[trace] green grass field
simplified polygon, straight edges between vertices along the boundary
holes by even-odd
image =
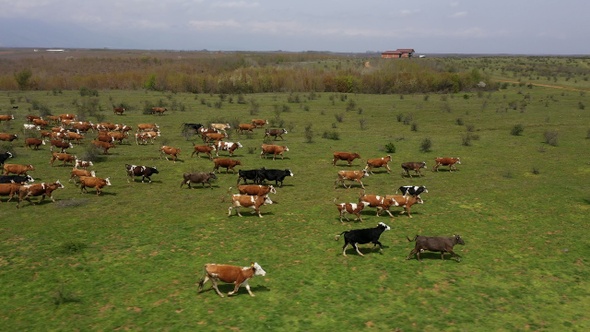
[[[61,331],[73,330],[192,331],[328,331],[382,330],[391,331],[582,331],[590,328],[589,241],[584,234],[590,208],[590,112],[579,104],[590,106],[587,93],[513,84],[499,91],[436,95],[299,94],[297,104],[289,93],[246,95],[247,104],[225,101],[218,107],[219,96],[130,91],[99,91],[100,119],[134,126],[143,122],[157,122],[163,134],[154,145],[137,146],[133,140],[114,149],[93,167],[99,177],[110,177],[112,184],[98,198],[92,190],[84,195],[68,178],[71,167],[49,166],[49,146],[34,152],[23,147],[24,139],[0,144],[0,149],[16,153],[11,163],[33,164],[37,169],[30,173],[38,182],[60,180],[67,187],[55,192],[57,203],[23,204],[20,209],[3,197],[0,206],[0,318],[2,330]],[[261,128],[253,136],[231,134],[231,140],[244,144],[235,157],[243,162],[242,168],[290,168],[294,174],[271,198],[279,203],[262,207],[263,219],[242,209],[244,217],[227,216],[230,185],[235,188],[237,175],[221,173],[212,188],[179,188],[183,172],[213,170],[208,158],[190,158],[193,142],[181,134],[182,122],[245,122],[261,117],[290,130],[281,144],[289,147],[284,160],[260,159]],[[334,189],[337,169],[362,169],[367,158],[386,156],[385,145],[394,144],[390,174],[380,169],[364,180],[367,193],[391,194],[401,185],[426,185],[430,192],[422,195],[425,204],[413,206],[411,219],[395,210],[395,218],[376,217],[374,208],[363,211],[363,222],[340,222],[333,201],[357,202],[361,187]],[[78,91],[4,92],[0,94],[0,114],[15,113],[15,121],[0,124],[0,132],[20,132],[26,114],[39,114],[31,107],[33,100],[49,108],[53,114],[79,112],[75,105],[84,102]],[[212,290],[196,293],[203,265],[212,262],[245,266],[256,260],[268,273],[249,282],[256,297],[251,298],[243,288],[237,296],[220,298]],[[423,262],[405,259],[414,245],[405,239],[416,234],[448,236],[460,233],[467,245],[455,247],[463,261],[440,260],[438,253],[423,254]],[[345,230],[375,226],[381,220],[392,228],[382,235],[383,253],[363,244],[361,258],[349,247],[346,258],[341,255],[342,239],[336,243],[334,236]],[[150,184],[126,183],[124,163],[156,166],[160,171]],[[436,156],[461,156],[458,172],[430,171]],[[427,161],[423,177],[403,178],[399,164],[406,161]],[[357,151],[362,158],[349,167],[342,162],[332,167],[332,151]],[[160,159],[158,149],[163,143],[183,149],[178,163]],[[145,103],[162,104],[171,110],[159,118],[142,113]],[[122,116],[112,115],[111,104],[125,103],[130,109]],[[82,156],[94,134],[88,134],[86,142],[71,152]],[[425,138],[433,142],[430,153],[419,150]],[[558,133],[554,146],[545,142],[546,133]],[[512,128],[520,123],[524,129],[521,136],[510,135]],[[226,284],[219,288],[226,293],[234,287]],[[10,111],[11,102],[20,108]]]

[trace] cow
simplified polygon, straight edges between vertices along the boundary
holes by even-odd
[[[163,107],[152,107],[151,112],[151,114],[163,115],[164,113],[164,112],[168,111],[167,108]]]
[[[13,156],[13,154],[7,151],[0,153],[0,165],[3,165],[7,159],[12,158]]]
[[[235,285],[234,290],[227,293],[230,296],[236,294],[242,284],[246,288],[250,296],[254,297],[255,296],[251,291],[248,282],[249,279],[256,275],[265,277],[266,273],[258,263],[254,262],[248,267],[243,267],[219,264],[204,264],[204,275],[199,282],[198,291],[201,292],[205,283],[210,279],[212,283],[212,287],[220,297],[224,297],[218,288],[217,284],[220,280],[225,283],[230,283]]]
[[[369,159],[367,161],[365,169],[367,169],[371,174],[375,174],[372,171],[373,168],[377,168],[384,167],[387,169],[387,173],[391,172],[390,166],[389,168],[388,164],[391,160],[391,155],[387,155],[386,157],[377,158]]]
[[[107,131],[99,131],[99,135],[97,136],[96,140],[103,142],[113,143],[115,142],[115,138],[113,136],[109,135]]]
[[[213,141],[220,141],[227,137],[228,136],[224,133],[220,133],[216,132],[212,133],[207,132],[207,133],[202,134],[202,137],[203,141],[207,143]]]
[[[427,162],[405,162],[400,165],[407,176],[412,177],[412,176],[409,171],[413,171],[420,176],[424,176],[421,172],[421,168],[427,168],[426,163]],[[402,177],[404,175],[403,171],[402,173]]]
[[[135,136],[136,144],[139,145],[141,141],[142,146],[143,145],[148,143],[148,139],[153,145],[155,140],[155,139],[161,135],[160,132],[154,131],[147,131],[145,132],[141,132],[135,133]]]
[[[95,171],[89,171],[84,169],[80,169],[73,167],[71,173],[70,178],[67,182],[71,182],[72,179],[74,179],[78,178],[82,176],[91,177],[96,177],[96,175]]]
[[[115,130],[115,129],[118,125],[114,123],[110,122],[102,122],[95,125],[96,130],[101,131],[110,131]]]
[[[365,256],[359,251],[358,244],[374,243],[374,246],[379,245],[381,252],[383,247],[379,239],[381,235],[384,231],[389,231],[390,227],[383,222],[379,222],[377,226],[373,228],[358,229],[354,230],[345,231],[336,236],[336,240],[338,240],[340,236],[344,235],[344,245],[342,251],[343,256],[346,256],[346,247],[350,244],[356,251],[360,256]]]
[[[26,165],[16,164],[5,164],[3,165],[4,175],[8,175],[12,173],[18,175],[27,175],[27,172],[35,170],[35,168],[30,164]]]
[[[241,134],[245,133],[244,132],[244,131],[252,133],[256,126],[255,124],[239,124],[237,129],[236,127],[236,132],[238,132]]]
[[[174,162],[175,164],[181,151],[181,150],[182,149],[164,145],[160,148],[160,160],[164,155],[167,161],[168,160],[169,160],[168,156],[170,156]]]
[[[262,196],[266,195],[270,193],[275,194],[277,193],[275,188],[271,185],[260,185],[252,184],[250,185],[239,185],[237,188],[240,194],[247,195]]]
[[[455,256],[458,262],[461,262],[461,257],[452,250],[455,244],[465,245],[464,241],[460,235],[454,235],[451,237],[431,237],[416,235],[412,241],[410,238],[406,237],[409,242],[415,241],[415,246],[408,255],[407,260],[411,259],[415,255],[418,261],[422,261],[419,254],[425,251],[440,252],[442,260],[444,260],[444,254],[447,252],[451,254],[451,258]]]
[[[68,142],[57,139],[53,139],[51,140],[50,141],[50,151],[53,151],[53,147],[59,148],[61,153],[64,153],[66,149],[74,148],[71,142]]]
[[[386,199],[391,199],[396,201],[397,205],[396,206],[402,207],[405,209],[400,214],[407,213],[408,217],[412,218],[410,211],[412,205],[417,204],[423,204],[423,200],[418,196],[413,196],[393,195],[385,195]]]
[[[153,123],[141,123],[137,125],[137,132],[148,131],[159,131],[159,127],[157,124]]]
[[[279,136],[283,141],[285,139],[281,136],[284,134],[286,134],[288,133],[286,129],[282,128],[279,129],[265,129],[265,134],[263,138],[273,136],[275,141]]]
[[[199,123],[184,123],[182,124],[183,130],[183,132],[187,132],[192,130],[194,133],[199,132],[199,129],[203,127],[203,124]]]
[[[183,180],[180,185],[180,189],[185,184],[187,184],[188,188],[191,189],[191,183],[201,183],[204,188],[206,183],[209,184],[210,188],[212,189],[211,181],[217,179],[217,175],[213,172],[196,172],[192,173],[183,173]]]
[[[103,150],[103,154],[108,155],[109,153],[109,149],[114,148],[115,148],[115,144],[114,144],[110,142],[104,142],[96,140],[92,140],[91,143],[98,148]]]
[[[259,208],[263,205],[273,204],[273,201],[267,196],[269,195],[259,196],[244,195],[238,194],[234,194],[231,196],[232,204],[228,209],[228,217],[231,216],[232,209],[235,209],[237,216],[243,217],[239,211],[239,207],[251,208],[255,211],[252,212],[255,213],[262,219],[262,216]]]
[[[354,214],[357,218],[354,220],[360,220],[358,221],[362,222],[361,211],[368,205],[366,202],[362,203],[336,203],[336,198],[334,198],[334,202],[339,212],[340,218],[340,222],[343,222],[343,218],[345,218],[348,222],[349,220],[345,215],[346,213],[350,214]]]
[[[216,130],[224,132],[226,132],[226,130],[231,129],[231,127],[229,123],[211,123],[209,127]]]
[[[74,168],[78,168],[79,167],[85,169],[89,167],[93,166],[93,162],[91,161],[82,160],[76,159],[75,161]]]
[[[49,121],[54,124],[59,124],[60,120],[59,116],[55,115],[48,115],[47,114],[46,119]]]
[[[349,167],[350,165],[351,167],[353,159],[361,158],[359,154],[358,153],[350,152],[334,152],[333,155],[333,166],[336,166],[336,162],[340,160],[348,161],[347,162]]]
[[[338,175],[334,187],[336,190],[338,183],[341,183],[345,188],[349,188],[353,185],[347,187],[345,183],[346,180],[350,181],[354,181],[359,183],[363,189],[365,188],[361,180],[363,177],[367,177],[369,176],[369,172],[367,170],[363,169],[363,170],[354,171],[342,170],[338,171]]]
[[[210,152],[216,151],[216,149],[215,145],[198,145],[194,144],[193,147],[193,151],[191,155],[191,157],[196,154],[198,158],[199,154],[199,153],[203,153],[207,154],[210,160],[212,160],[212,153]]]
[[[95,127],[91,122],[75,122],[71,124],[71,127],[76,130],[77,130],[82,133],[86,133],[91,130]]]
[[[109,177],[105,178],[93,177],[81,176],[80,178],[79,176],[80,183],[79,181],[81,192],[82,193],[86,193],[88,192],[86,188],[86,187],[95,188],[96,190],[96,194],[97,196],[101,194],[102,193],[102,189],[106,186],[111,186],[110,178]]]
[[[36,115],[26,115],[25,117],[27,121],[27,122],[32,123],[34,119],[41,119],[41,117]]]
[[[35,182],[34,178],[29,175],[1,175],[0,178],[0,183],[9,183],[26,184]]]
[[[284,179],[288,176],[294,177],[292,176],[294,176],[293,172],[289,169],[280,170],[278,169],[269,169],[261,168],[259,174],[261,183],[267,180],[270,181],[275,181],[275,186],[277,186],[282,187]]]
[[[379,217],[382,212],[385,211],[393,218],[393,216],[389,209],[393,206],[400,206],[395,199],[389,198],[385,196],[376,195],[372,194],[365,194],[363,192],[359,198],[359,204],[365,204],[368,206],[377,208],[376,216]]]
[[[53,183],[45,183],[24,185],[20,187],[19,192],[19,201],[17,205],[19,209],[21,201],[26,200],[33,206],[34,204],[30,199],[30,197],[37,196],[43,196],[39,199],[38,203],[40,203],[44,200],[46,196],[50,198],[54,203],[55,201],[52,194],[55,190],[64,188],[64,185],[58,180]]]
[[[461,164],[460,159],[461,158],[455,157],[438,157],[436,158],[435,159],[435,164],[433,167],[432,171],[437,171],[438,173],[438,168],[441,166],[449,166],[449,172],[452,172],[453,170],[457,171],[456,164]]]
[[[114,131],[110,131],[106,133],[108,134],[107,135],[113,138],[113,142],[119,142],[119,144],[122,144],[123,140],[128,138],[128,133],[126,132]]]
[[[251,124],[255,125],[257,127],[261,127],[266,125],[267,123],[268,125],[268,120],[260,119],[252,119]]]
[[[213,159],[214,165],[214,171],[217,171],[220,167],[225,168],[226,168],[226,173],[228,173],[230,168],[232,171],[232,173],[235,173],[235,169],[234,171],[235,166],[242,165],[240,160],[227,158],[215,158]]]
[[[9,121],[14,120],[14,115],[0,115],[0,122],[5,121]]]
[[[34,119],[33,118],[32,123],[40,128],[39,131],[40,129],[44,129],[46,128],[50,125],[48,121],[41,118],[37,118],[39,119]]]
[[[113,111],[115,115],[123,115],[123,113],[127,110],[123,107],[121,107],[113,106]]]
[[[231,142],[217,141],[215,144],[216,152],[216,156],[218,156],[219,151],[228,151],[229,155],[229,156],[233,156],[234,151],[239,148],[243,147],[241,143],[239,142]]]
[[[146,178],[150,184],[152,182],[151,177],[151,175],[156,174],[160,173],[159,172],[156,167],[152,167],[139,165],[135,165],[125,164],[125,166],[128,178],[127,181],[130,182],[130,179],[134,179],[135,176],[141,176],[142,178],[141,180],[143,184]]]
[[[66,114],[62,114],[58,115],[59,119],[63,121],[64,120],[74,120],[76,119],[76,115],[72,114],[64,113]]]
[[[26,131],[37,130],[35,131],[40,131],[41,129],[40,125],[39,127],[38,125],[25,123],[24,125],[23,123],[23,133],[25,133]]]
[[[0,183],[0,196],[8,196],[8,198],[7,202],[9,202],[15,196],[13,195],[18,195],[21,185],[20,183],[14,183],[10,182],[12,183]]]
[[[30,137],[25,139],[25,146],[32,149],[37,150],[38,150],[41,145],[45,145],[46,144],[44,140],[38,138]]]
[[[260,155],[261,159],[264,155],[265,160],[267,154],[272,154],[273,156],[273,160],[275,160],[277,155],[281,155],[281,159],[284,159],[284,153],[285,151],[289,151],[289,149],[287,146],[283,146],[266,144],[262,144],[261,147],[261,151]]]
[[[262,180],[261,169],[255,169],[251,170],[238,170],[238,174],[237,185],[239,185],[240,180],[244,180],[244,184],[247,184],[247,180],[251,180],[256,184],[261,182]]]
[[[396,195],[397,194],[399,190],[403,195],[404,196],[410,195],[413,196],[418,196],[422,193],[428,193],[428,191],[425,186],[400,186],[396,191]]]
[[[3,141],[7,141],[11,142],[19,138],[17,134],[1,133],[0,134],[0,140]]]
[[[66,163],[70,163],[75,166],[75,161],[77,158],[76,156],[71,154],[65,153],[61,153],[53,152],[51,158],[49,162],[52,167],[53,165],[56,160],[61,161],[63,162],[63,166],[67,165],[66,164]]]

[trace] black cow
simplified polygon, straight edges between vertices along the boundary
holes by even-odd
[[[203,125],[199,123],[184,123],[182,124],[183,128],[183,133],[190,131],[188,130],[195,131],[192,133],[196,134],[199,130],[199,129],[203,127]]]
[[[383,232],[390,230],[389,226],[382,222],[378,222],[380,223],[374,228],[359,229],[347,231],[345,231],[335,237],[337,241],[340,236],[344,234],[344,244],[342,254],[346,257],[345,248],[350,244],[356,251],[360,256],[364,256],[358,248],[357,244],[373,243],[374,246],[379,245],[381,251],[383,247],[379,240],[380,237]]]
[[[29,175],[4,175],[0,176],[0,183],[18,183],[25,184],[34,182],[34,178]]]
[[[396,189],[396,194],[397,194],[399,190],[405,196],[409,195],[414,196],[418,196],[422,193],[428,193],[428,191],[425,186],[400,186],[397,191]]]
[[[3,165],[6,160],[13,157],[12,153],[11,153],[7,151],[5,152],[0,154],[0,165]]]
[[[427,168],[426,166],[426,162],[406,162],[401,164],[402,169],[405,171],[407,176],[412,177],[412,176],[409,171],[413,171],[418,175],[422,176],[422,174],[420,170],[422,168]],[[403,172],[402,175],[403,177]]]
[[[463,239],[458,235],[454,235],[451,237],[431,237],[416,235],[413,241],[407,237],[409,242],[415,241],[416,243],[415,247],[410,253],[406,259],[411,259],[415,255],[418,260],[421,261],[420,257],[420,253],[426,250],[428,251],[439,252],[441,253],[441,259],[445,260],[444,259],[444,253],[448,251],[451,255],[451,257],[456,257],[458,262],[461,260],[461,257],[452,250],[455,244],[465,245]]]
[[[153,167],[134,165],[125,164],[126,171],[127,171],[128,178],[127,180],[129,184],[129,180],[134,178],[136,176],[142,176],[142,184],[146,178],[150,184],[151,182],[151,175],[160,173],[159,172],[155,167]]]
[[[264,138],[272,136],[274,136],[274,140],[276,140],[278,136],[279,137],[283,140],[285,139],[281,136],[284,134],[287,134],[287,130],[283,128],[281,129],[266,129],[265,132]]]
[[[217,179],[217,177],[214,172],[196,172],[194,173],[184,173],[183,176],[183,180],[181,183],[180,187],[182,188],[183,185],[186,184],[188,185],[188,188],[191,188],[191,183],[201,183],[204,187],[207,182],[212,190],[212,187],[211,180]]]
[[[241,184],[240,183],[240,180],[244,180],[244,184],[247,184],[247,180],[252,180],[254,184],[257,184],[261,182],[263,178],[261,172],[264,168],[260,169],[246,170],[238,170],[238,176],[237,185]]]
[[[267,180],[271,181],[275,181],[275,185],[281,187],[282,187],[283,183],[285,177],[290,176],[294,176],[292,172],[288,169],[283,170],[273,169],[268,169],[262,168],[259,173],[260,177],[260,182]],[[280,186],[279,184],[280,181]]]

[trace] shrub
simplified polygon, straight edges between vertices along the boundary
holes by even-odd
[[[362,118],[360,120],[359,118],[359,123],[361,131],[362,130],[366,130],[366,119]]]
[[[426,138],[421,142],[420,147],[420,151],[423,152],[430,152],[432,147],[432,142],[430,138]]]
[[[456,120],[456,124],[460,126],[464,125],[464,120],[461,118],[457,118]]]
[[[518,124],[514,126],[511,131],[511,135],[516,136],[520,136],[524,130],[524,126],[522,124]]]
[[[392,154],[396,152],[396,148],[394,144],[391,141],[384,146],[384,148],[387,153],[392,153]]]
[[[304,131],[305,142],[308,143],[312,143],[314,134],[312,128],[312,124],[310,123],[305,126]]]
[[[335,114],[335,118],[337,122],[342,123],[344,119],[344,114],[340,113],[341,114]]]
[[[557,146],[558,144],[558,132],[554,131],[545,131],[544,134],[544,142],[552,146]]]
[[[322,136],[323,138],[328,139],[336,140],[340,140],[340,137],[338,132],[334,131],[325,131]]]
[[[418,126],[416,122],[413,122],[411,125],[411,131],[417,132],[418,130]]]
[[[578,104],[578,109],[583,110],[585,109],[585,105],[580,101]]]
[[[98,97],[99,95],[98,91],[93,89],[90,89],[86,87],[81,87],[79,92],[82,97],[87,96],[93,96]]]

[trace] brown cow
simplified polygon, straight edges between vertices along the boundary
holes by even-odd
[[[93,123],[89,122],[83,122],[79,121],[77,122],[73,122],[71,125],[72,129],[75,129],[82,133],[86,133],[91,130],[93,130],[95,126]]]
[[[391,206],[399,206],[396,200],[392,198],[388,198],[384,196],[369,194],[364,194],[363,192],[359,198],[359,203],[364,204],[371,207],[375,207],[377,209],[376,216],[379,217],[382,212],[385,211],[393,218],[393,216],[389,210]]]
[[[127,110],[123,107],[119,107],[113,106],[113,111],[115,115],[123,115],[123,113]]]
[[[18,138],[17,134],[1,133],[0,134],[0,140],[3,141],[7,141],[11,142],[17,139],[19,139]]]
[[[208,155],[210,160],[212,160],[212,156],[211,152],[216,150],[215,145],[194,145],[194,150],[191,155],[191,157],[195,154],[196,154],[198,158],[199,154],[200,153],[204,153]]]
[[[174,163],[176,162],[181,151],[181,150],[182,149],[164,145],[160,149],[160,158],[162,158],[162,156],[165,156],[166,160],[169,160],[168,156],[171,156]]]
[[[350,167],[351,165],[353,160],[359,158],[361,158],[359,154],[358,153],[344,152],[334,152],[333,155],[333,166],[336,166],[336,162],[340,160],[348,161],[347,162]]]
[[[0,115],[0,122],[5,121],[9,121],[14,120],[14,116],[12,115]]]
[[[205,272],[203,277],[199,282],[198,291],[201,292],[204,284],[210,279],[212,283],[212,287],[220,297],[224,297],[217,287],[217,282],[221,281],[227,283],[231,283],[235,285],[234,290],[228,293],[229,296],[236,294],[241,286],[244,285],[251,297],[255,296],[251,291],[248,282],[249,279],[256,275],[265,276],[266,273],[258,263],[254,262],[248,267],[241,267],[229,265],[215,264],[205,264],[204,268]]]
[[[114,123],[110,122],[102,122],[95,125],[96,130],[101,131],[111,131],[115,129],[118,125]]]
[[[49,126],[49,122],[48,121],[41,118],[37,119],[33,119],[32,122],[34,125],[38,126],[43,129],[47,128]]]
[[[69,180],[67,181],[70,182],[71,182],[72,179],[74,179],[78,178],[82,176],[91,177],[96,177],[95,171],[89,171],[85,169],[79,169],[74,167],[71,172],[71,175]]]
[[[273,129],[265,129],[265,134],[263,138],[269,137],[269,139],[272,135],[276,141],[279,136],[283,141],[284,139],[282,135],[288,133],[286,129],[282,128],[279,129],[275,128]]]
[[[106,133],[108,134],[107,135],[113,138],[113,142],[117,142],[120,144],[122,144],[123,140],[128,138],[128,136],[127,132],[114,131],[110,131]]]
[[[37,196],[42,196],[37,203],[41,203],[47,195],[54,203],[55,201],[52,195],[53,191],[64,188],[63,183],[62,185],[58,179],[55,183],[45,183],[24,185],[20,187],[19,192],[19,201],[17,205],[19,209],[21,201],[26,200],[32,205],[35,205],[30,199],[30,197]]]
[[[35,115],[28,115],[25,117],[27,120],[27,122],[32,123],[34,119],[39,119],[42,117]]]
[[[444,255],[447,251],[451,254],[451,258],[456,257],[457,261],[461,261],[461,256],[452,251],[455,244],[465,245],[464,241],[460,235],[454,235],[451,237],[431,237],[416,235],[414,239],[412,240],[406,237],[410,242],[415,241],[416,243],[414,249],[413,248],[406,259],[411,259],[415,254],[417,259],[417,260],[421,261],[420,254],[425,251],[440,252],[442,260],[444,260]]]
[[[281,155],[281,159],[285,159],[283,154],[285,151],[289,151],[289,148],[287,146],[283,146],[266,144],[262,144],[261,146],[261,150],[260,157],[264,156],[265,160],[267,154],[272,154],[273,156],[273,160],[275,160],[277,155]]]
[[[236,127],[236,131],[243,135],[244,131],[249,132],[253,132],[253,129],[257,128],[255,124],[239,124],[238,127],[237,129]]]
[[[232,209],[235,209],[238,216],[242,217],[239,211],[239,207],[243,207],[250,208],[254,209],[253,213],[257,213],[260,218],[263,218],[260,212],[260,208],[262,205],[273,204],[272,200],[267,196],[269,195],[258,196],[235,194],[231,196],[232,201],[232,205],[228,209],[228,217],[231,216]]]
[[[141,132],[135,133],[135,136],[136,144],[139,145],[141,141],[142,146],[143,145],[148,143],[148,139],[153,145],[154,143],[156,138],[160,136],[160,132],[152,131],[147,131],[145,132]]]
[[[50,151],[53,151],[53,147],[59,148],[60,150],[60,152],[64,153],[66,149],[71,148],[73,148],[73,146],[71,142],[68,142],[57,139],[54,139],[50,140]]]
[[[25,146],[35,150],[38,150],[41,145],[45,145],[45,141],[44,140],[32,137],[25,139]]]
[[[358,221],[362,222],[361,211],[369,204],[365,202],[361,203],[336,203],[336,199],[335,197],[334,202],[339,212],[340,216],[340,221],[343,222],[342,218],[345,218],[348,222],[349,220],[345,215],[346,213],[353,214],[357,217],[355,220],[360,220]]]
[[[92,177],[82,176],[80,177],[79,178],[80,182],[79,182],[81,190],[81,193],[86,193],[88,192],[86,188],[86,187],[95,188],[97,196],[101,194],[102,192],[102,188],[106,186],[111,186],[111,183],[108,177],[104,179],[102,178],[96,177]]]
[[[461,158],[455,157],[439,157],[435,158],[435,165],[432,170],[433,171],[437,171],[438,173],[438,167],[443,166],[449,166],[449,172],[452,172],[453,170],[457,170],[455,165],[457,164],[461,164],[460,159]]]
[[[77,141],[75,142],[80,143],[82,142],[79,142],[85,138],[85,136],[81,134],[76,132],[71,132],[69,131],[65,133],[65,139],[71,141]]]
[[[79,167],[85,169],[91,166],[94,166],[92,161],[82,160],[78,160],[78,158],[75,162],[74,168],[78,168]]]
[[[385,157],[369,159],[368,158],[367,163],[365,169],[367,169],[371,174],[375,174],[372,171],[373,168],[377,168],[384,167],[386,168],[389,174],[391,170],[388,164],[391,160],[391,155],[388,155]]]
[[[206,133],[202,135],[204,142],[219,141],[227,137],[226,134],[222,133]]]
[[[242,165],[240,160],[227,158],[215,158],[213,159],[214,165],[214,171],[218,171],[219,167],[226,168],[226,173],[228,173],[230,168],[231,170],[232,168],[232,173],[235,173],[234,167],[238,165]]]
[[[260,119],[252,119],[251,124],[255,125],[257,127],[261,127],[266,125],[267,123],[268,125],[268,120]]]
[[[364,186],[361,180],[364,177],[368,177],[369,173],[364,169],[362,170],[354,171],[350,171],[344,170],[338,171],[338,176],[335,182],[335,187],[336,189],[338,183],[340,183],[346,188],[350,188],[351,186],[347,187],[345,183],[345,180],[354,181],[359,183],[364,190]]]
[[[409,196],[399,195],[385,195],[386,199],[392,199],[396,201],[397,203],[398,204],[394,206],[399,206],[404,208],[404,210],[399,214],[407,213],[408,217],[412,218],[410,211],[412,205],[417,204],[423,204],[423,200],[419,196],[415,196],[407,195]]]
[[[163,107],[152,107],[151,112],[151,114],[163,115],[164,113],[164,112],[168,111],[167,108]]]
[[[159,131],[159,127],[157,124],[153,123],[141,123],[137,125],[137,132],[146,131]]]
[[[4,175],[12,174],[11,173],[18,175],[27,175],[28,170],[29,171],[34,171],[35,169],[32,165],[10,164],[6,164],[6,163],[3,165]]]
[[[53,166],[55,160],[62,161],[63,161],[63,166],[67,165],[65,164],[67,163],[71,163],[73,167],[75,165],[75,161],[77,158],[75,155],[64,153],[53,152],[50,161],[50,165]]]
[[[7,202],[9,202],[15,196],[13,195],[18,195],[21,185],[20,183],[0,183],[0,196],[8,196],[8,198]]]
[[[103,142],[105,142],[114,143],[115,139],[110,135],[109,135],[107,131],[99,131],[99,135],[97,136],[96,140]]]
[[[63,121],[64,120],[75,120],[77,115],[71,114],[65,113],[67,114],[62,114],[58,115],[58,118]]]
[[[401,164],[402,169],[405,171],[407,176],[412,177],[410,173],[411,169],[412,170],[417,174],[420,176],[423,176],[420,169],[423,168],[427,168],[426,163],[427,162],[406,162]],[[402,177],[404,175],[403,171],[402,173]]]
[[[108,150],[112,148],[115,148],[115,144],[108,142],[104,142],[96,140],[92,140],[91,143],[98,148],[102,149],[104,154],[108,155],[109,154]]]
[[[259,185],[253,184],[249,185],[248,184],[244,185],[239,185],[238,188],[239,193],[242,194],[249,195],[262,196],[266,195],[270,193],[276,194],[277,193],[275,188],[271,185]]]

